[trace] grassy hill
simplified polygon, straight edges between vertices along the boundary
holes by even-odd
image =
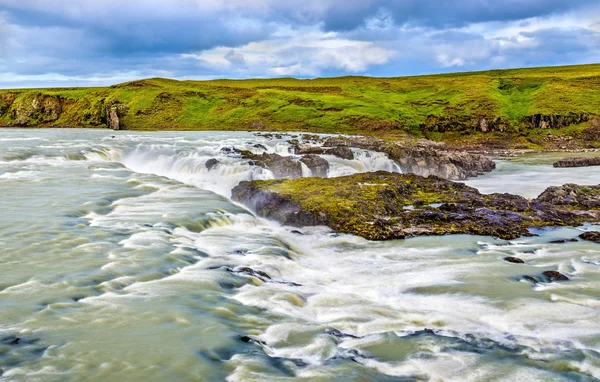
[[[77,127],[106,126],[111,110],[119,116],[121,128],[151,130],[213,130],[275,130],[374,134],[383,137],[394,137],[406,134],[440,140],[486,139],[508,137],[523,144],[537,145],[536,140],[549,134],[568,135],[588,142],[597,140],[598,120],[594,118],[600,114],[600,64],[588,65],[490,71],[392,78],[348,77],[301,80],[288,78],[274,79],[183,81],[155,78],[99,88],[34,89],[0,90],[0,126]]]

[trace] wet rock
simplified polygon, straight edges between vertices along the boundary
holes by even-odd
[[[554,168],[577,167],[600,166],[600,157],[571,157],[569,158],[561,159],[553,164]]]
[[[338,147],[329,148],[324,151],[325,154],[329,155],[333,155],[343,159],[350,160],[354,159],[354,154],[350,148],[349,147],[341,146],[336,146]]]
[[[216,166],[220,163],[219,162],[217,159],[213,158],[211,158],[205,163],[205,167],[206,167],[208,171],[210,171]]]
[[[327,146],[342,146],[359,148],[386,153],[392,160],[396,161],[404,172],[409,172],[423,176],[435,175],[447,179],[455,179],[459,180],[476,176],[491,171],[495,168],[495,163],[489,157],[479,154],[474,154],[461,151],[447,149],[443,143],[434,142],[426,140],[388,142],[372,137],[333,137],[327,139],[323,144]]]
[[[495,194],[483,195],[473,188],[433,176],[425,178],[412,174],[394,174],[381,171],[331,179],[323,178],[242,182],[231,192],[234,199],[245,204],[262,216],[293,226],[326,225],[339,232],[357,235],[372,240],[400,239],[405,237],[425,235],[466,234],[493,236],[505,239],[511,239],[531,235],[529,228],[534,227],[565,225],[576,226],[585,222],[598,221],[600,211],[594,211],[557,208],[549,204],[530,201],[520,196],[508,194]],[[446,204],[452,208],[433,208],[432,203]]]
[[[600,232],[592,231],[588,231],[590,232],[585,232],[579,236],[582,239],[587,241],[591,241],[596,243],[600,243]]]
[[[568,277],[561,273],[557,271],[546,271],[542,273],[545,277],[547,277],[551,282],[564,281],[568,281],[569,279]]]
[[[21,338],[14,336],[6,336],[8,337],[4,337],[1,341],[3,344],[12,345],[17,345],[21,342]]]
[[[223,146],[220,150],[221,153],[228,156],[234,155],[238,155],[239,153],[239,152],[236,148],[228,146],[224,147]]]
[[[272,172],[276,178],[286,178],[290,179],[302,177],[302,169],[301,164],[290,157],[285,157],[278,154],[268,154],[270,153],[255,154],[246,150],[237,150],[238,154],[242,156],[242,158],[249,159],[256,165],[267,168]]]
[[[249,336],[241,336],[239,337],[240,341],[247,343],[254,343],[258,344],[262,346],[264,346],[267,344],[263,341]]]
[[[252,146],[253,148],[261,150],[266,151],[268,150],[266,146],[257,143]]]
[[[553,240],[548,243],[555,244],[563,244],[569,242],[578,242],[578,239],[574,238],[570,238],[572,239],[563,239]]]
[[[238,267],[233,269],[229,268],[228,269],[230,272],[235,273],[239,273],[258,278],[264,281],[267,280],[271,280],[271,277],[266,273],[262,271],[253,269],[248,267]]]
[[[325,148],[320,146],[316,146],[303,144],[293,143],[295,142],[290,142],[292,148],[292,152],[296,155],[321,155],[325,153]]]
[[[570,209],[575,208],[595,210],[600,208],[600,185],[584,186],[573,184],[567,184],[557,187],[548,187],[536,200],[537,202],[548,203],[557,206],[563,206]]]
[[[340,331],[340,330],[333,328],[329,328],[325,330],[326,333],[338,338],[351,338],[356,339],[360,338],[360,337],[346,333]]]
[[[535,277],[527,275],[524,275],[522,278],[527,281],[533,284],[537,284],[538,282],[538,281]]]
[[[328,172],[329,168],[329,162],[317,155],[306,155],[299,160],[304,163],[311,171],[313,176],[318,177],[327,177]]]
[[[506,261],[510,263],[520,264],[524,264],[525,263],[522,259],[515,257],[509,256],[504,258],[504,261]]]

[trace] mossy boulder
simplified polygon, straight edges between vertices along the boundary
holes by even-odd
[[[384,172],[375,172],[336,178],[303,178],[291,180],[277,180],[242,182],[231,192],[234,199],[245,204],[262,216],[293,226],[326,225],[339,232],[353,234],[373,240],[385,240],[424,235],[465,234],[487,235],[507,239],[530,235],[529,228],[534,227],[567,225],[572,226],[599,220],[597,211],[578,211],[536,200],[529,200],[512,194],[496,194],[484,195],[474,188],[433,176],[425,178],[414,174],[396,174]]]
[[[537,199],[537,201],[573,209],[583,209],[600,210],[600,185],[582,186],[574,184],[566,184],[561,186],[547,188]]]

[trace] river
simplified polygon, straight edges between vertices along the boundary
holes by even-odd
[[[233,147],[291,155],[285,139],[273,139],[244,132],[139,132],[75,129],[0,129],[0,380],[13,381],[481,381],[591,381],[600,379],[600,245],[583,241],[555,244],[551,240],[576,238],[583,230],[599,230],[597,226],[537,230],[536,236],[510,241],[478,236],[460,235],[379,242],[334,233],[325,227],[292,228],[259,218],[229,199],[231,190],[241,180],[273,178],[271,172],[230,154],[226,148]],[[511,192],[533,198],[549,185],[568,183],[600,184],[600,168],[554,169],[551,164],[556,155],[531,155],[499,161],[495,172],[465,181],[483,192]],[[354,161],[325,156],[331,165],[329,177],[377,170],[400,171],[384,154],[356,149]],[[530,284],[520,276],[533,275],[555,269],[571,277],[569,282]],[[526,264],[510,264],[501,260],[506,256],[519,256]],[[210,172],[204,164],[212,157],[221,162]]]

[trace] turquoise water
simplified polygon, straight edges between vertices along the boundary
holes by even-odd
[[[251,148],[258,142],[270,151],[290,156],[285,140],[271,140],[248,133],[202,132],[139,133],[98,130],[3,130],[0,135],[0,359],[1,381],[222,381],[382,381],[459,380],[590,381],[600,379],[600,246],[585,241],[552,245],[551,240],[577,237],[582,230],[599,229],[593,226],[540,230],[537,236],[511,241],[465,235],[417,238],[403,241],[373,242],[349,235],[337,235],[325,227],[293,228],[262,219],[229,199],[231,188],[241,180],[272,178],[272,174],[220,149],[233,146]],[[566,183],[600,184],[600,168],[551,169],[552,156],[532,156],[499,162],[498,171],[467,182],[485,192],[508,191],[532,197],[548,185]],[[381,169],[398,171],[385,155],[356,150],[354,162],[327,157],[332,166],[330,176]],[[521,275],[537,275],[546,270],[558,270],[572,278],[569,282],[530,284]],[[212,157],[221,160],[217,168],[208,172],[203,164]],[[501,260],[507,255],[523,258],[527,264],[510,264]]]

